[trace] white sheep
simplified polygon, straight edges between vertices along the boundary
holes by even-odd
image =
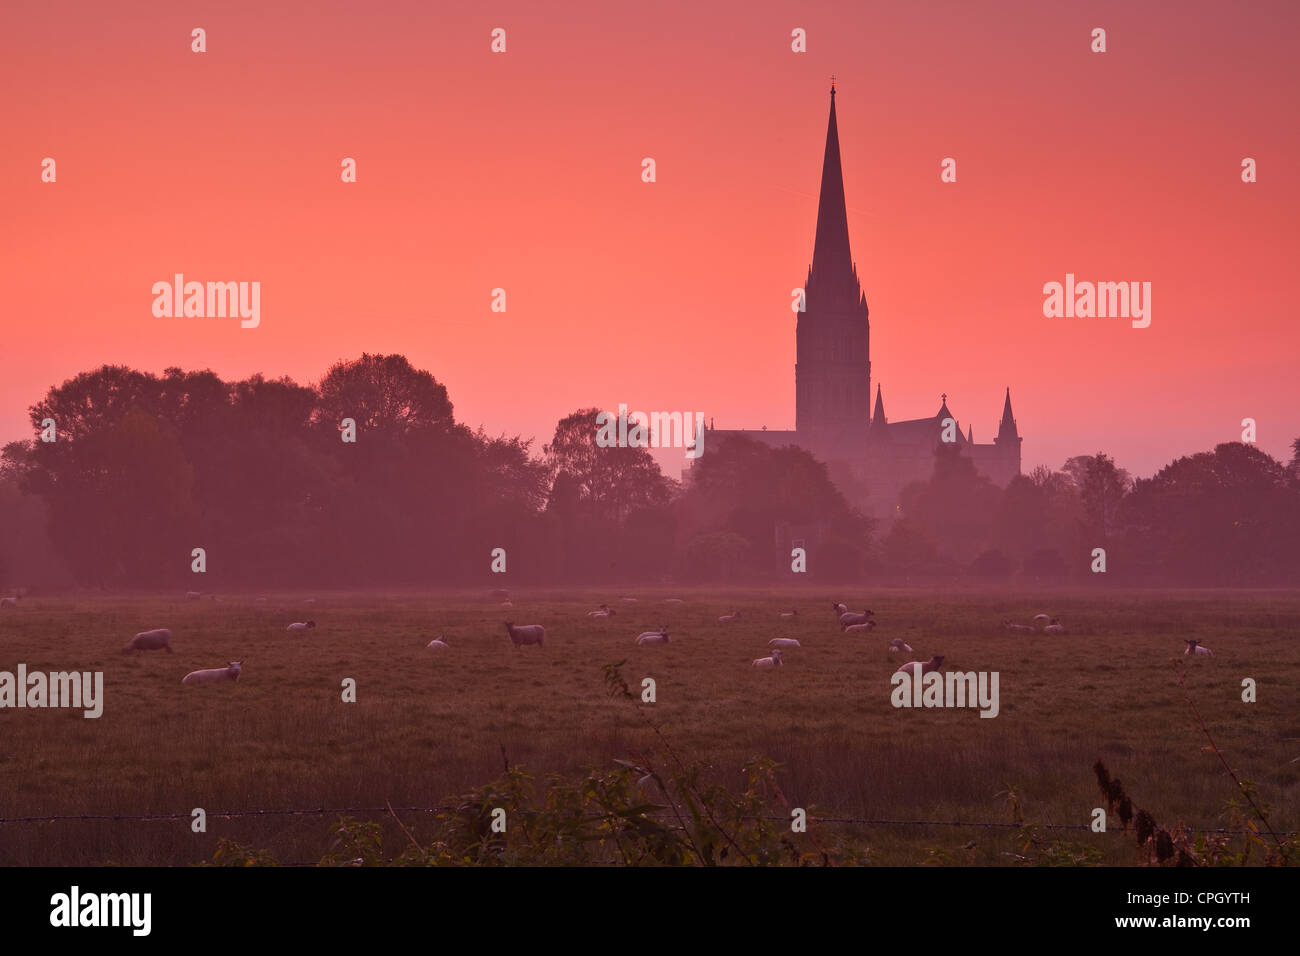
[[[534,625],[514,626],[512,622],[506,621],[505,626],[516,649],[524,645],[535,644],[540,647],[545,645],[545,629],[540,625]]]
[[[607,618],[616,614],[616,612],[605,604],[601,604],[598,610],[588,611],[588,616],[592,618]]]
[[[875,613],[868,609],[861,613],[857,613],[845,612],[839,616],[839,622],[842,628],[850,625],[861,624],[865,624]]]
[[[198,601],[201,597],[201,592],[195,591],[187,591],[185,594],[185,601]]]
[[[768,647],[787,648],[798,648],[802,646],[797,639],[785,638],[774,638],[768,641]]]
[[[513,602],[509,600],[504,600],[501,605],[503,607],[513,607]]]
[[[1212,650],[1199,644],[1199,640],[1195,639],[1185,639],[1187,646],[1184,652],[1185,656],[1189,655],[1198,656],[1213,656]]]
[[[845,625],[841,625],[843,633],[863,633],[871,631],[876,625],[874,621],[870,620],[860,623]]]
[[[293,622],[285,629],[290,632],[296,632],[305,631],[316,627],[314,620],[309,620],[304,622]]]
[[[740,618],[740,612],[737,609],[730,614],[721,616],[718,619],[719,623],[730,623],[734,622]]]
[[[927,674],[939,670],[944,660],[944,656],[936,655],[929,662],[915,661],[911,661],[904,664],[899,667],[896,672],[907,672],[913,674],[914,676]]]
[[[188,673],[182,680],[182,684],[197,684],[218,683],[226,681],[237,681],[241,673],[242,661],[229,662],[227,668],[219,668],[199,670]]]
[[[443,635],[439,635],[438,637],[430,641],[425,647],[430,648],[437,650],[442,649],[448,649],[449,645],[446,643]]]
[[[644,632],[637,636],[635,643],[640,646],[660,644],[665,644],[669,642],[669,634],[667,626],[663,626],[657,631],[650,631]]]
[[[792,618],[797,617],[798,614],[797,609],[792,608],[789,612],[780,612],[779,616],[784,619],[788,619]]]
[[[782,653],[779,648],[772,651],[771,656],[753,660],[751,666],[757,668],[770,668],[782,665]]]
[[[1044,613],[1040,613],[1035,615],[1033,619],[1036,624],[1043,625],[1047,624],[1053,620],[1050,616]]]
[[[1043,633],[1060,634],[1065,633],[1065,629],[1057,619],[1053,618],[1049,624],[1043,628]]]
[[[914,649],[901,638],[893,638],[889,644],[889,649],[890,653],[902,651],[911,653]]]
[[[833,602],[832,607],[838,619],[839,616],[848,612],[847,606],[842,603]]]
[[[0,609],[10,608],[11,609],[16,609],[18,605],[18,597],[6,597],[4,598],[0,598]]]
[[[1003,624],[1006,630],[1014,632],[1035,632],[1035,628],[1029,625],[1025,625],[1014,623],[1009,620],[1004,619]]]
[[[684,603],[684,600],[680,598],[665,598],[663,603]]]
[[[123,648],[123,653],[144,650],[153,650],[164,649],[169,653],[173,653],[171,645],[172,634],[169,629],[162,628],[137,633]]]
[[[632,597],[622,597],[621,600],[626,603],[637,603],[639,598]]]

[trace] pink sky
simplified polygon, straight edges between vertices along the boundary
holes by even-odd
[[[70,3],[9,1],[0,12],[0,95],[6,120],[0,167],[5,304],[0,362],[0,442],[30,436],[26,409],[52,385],[103,362],[315,379],[336,359],[399,351],[447,385],[460,421],[547,441],[557,419],[581,406],[703,411],[724,427],[794,426],[794,287],[802,285],[811,255],[831,72],[835,75],[852,248],[871,310],[873,374],[892,420],[934,414],[941,394],[979,442],[992,439],[1008,384],[1024,441],[1024,469],[1103,449],[1136,474],[1147,475],[1175,457],[1240,438],[1243,417],[1257,418],[1261,448],[1283,458],[1300,429],[1290,377],[1300,341],[1291,284],[1300,255],[1299,72],[1293,63],[1300,9],[1295,3],[715,3],[507,3],[486,15],[431,3]],[[190,279],[261,281],[261,326],[242,330],[237,319],[155,319],[150,286],[180,270]],[[1044,319],[1042,286],[1070,272],[1080,279],[1152,282],[1152,326],[1139,331],[1121,319]],[[339,182],[342,157],[358,159],[359,183]],[[1090,53],[1090,30],[1107,28],[1109,52]],[[939,162],[955,156],[959,182],[941,184]],[[192,27],[207,29],[208,53],[190,53]],[[489,32],[505,27],[509,52],[492,55]],[[42,157],[57,159],[58,183],[40,182]],[[1259,182],[1241,183],[1240,161],[1258,160]],[[793,28],[808,30],[808,53],[790,52]],[[506,288],[508,312],[489,311],[492,288]],[[658,182],[641,183],[640,161],[656,158]]]

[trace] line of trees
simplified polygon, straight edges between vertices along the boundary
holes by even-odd
[[[1104,548],[1111,578],[1242,584],[1293,582],[1300,567],[1300,439],[1289,467],[1248,445],[1230,444],[1174,462],[1152,478],[1135,482],[1104,454],[1071,459],[1061,471],[1039,469],[999,490],[950,446],[938,446],[933,478],[904,489],[902,519],[882,528],[856,511],[830,479],[826,466],[798,448],[773,448],[739,437],[717,442],[696,462],[685,484],[665,478],[646,448],[597,446],[596,408],[581,409],[562,419],[538,455],[522,437],[492,436],[458,423],[446,387],[399,355],[366,355],[334,365],[312,386],[260,376],[228,383],[210,371],[165,370],[161,376],[113,365],[86,372],[54,388],[30,410],[35,438],[7,445],[0,460],[0,586],[194,587],[190,553],[201,546],[207,558],[202,590],[280,586],[450,585],[476,583],[646,583],[769,580],[790,572],[790,541],[807,541],[807,579],[860,581],[864,575],[945,575],[1053,577],[1088,574],[1094,549]]]

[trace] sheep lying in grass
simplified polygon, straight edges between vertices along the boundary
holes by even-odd
[[[802,646],[797,639],[785,638],[774,638],[768,641],[768,647],[785,648],[798,648]]]
[[[847,612],[840,615],[839,622],[842,628],[853,625],[864,624],[873,616],[874,612],[868,609],[861,613],[855,613]]]
[[[665,598],[663,603],[684,603],[684,600],[680,598]]]
[[[724,615],[718,618],[719,623],[730,623],[734,622],[740,618],[740,612],[737,609],[730,614]]]
[[[1061,634],[1065,633],[1065,628],[1057,619],[1053,618],[1049,624],[1043,628],[1043,633],[1057,634]]]
[[[544,646],[545,638],[545,629],[539,625],[514,626],[512,622],[506,621],[505,626],[516,649],[525,645],[535,644],[540,647]]]
[[[187,591],[185,594],[185,601],[198,601],[201,597],[201,592],[195,591]]]
[[[309,620],[304,622],[293,622],[285,629],[290,632],[296,632],[305,631],[316,627],[314,620]]]
[[[1006,630],[1014,632],[1028,632],[1033,633],[1037,631],[1033,626],[1014,623],[1009,620],[1004,620],[1003,625]]]
[[[798,616],[797,609],[792,608],[789,612],[780,612],[779,617],[785,619],[790,619]]]
[[[444,649],[448,649],[449,645],[445,642],[445,638],[440,634],[438,637],[430,641],[425,647],[437,650]]]
[[[598,610],[588,611],[588,616],[592,618],[607,618],[616,614],[616,612],[605,604],[601,604]]]
[[[918,676],[930,673],[940,669],[944,660],[944,656],[936,655],[929,662],[913,661],[908,662],[900,666],[896,672],[906,672],[910,673],[914,676]]]
[[[657,631],[650,631],[644,632],[637,636],[635,643],[640,646],[660,644],[665,644],[669,642],[669,634],[667,626],[663,626]]]
[[[1213,656],[1212,650],[1199,644],[1199,640],[1195,639],[1185,639],[1187,646],[1184,652],[1185,656],[1189,655],[1198,656]]]
[[[1053,620],[1050,616],[1044,613],[1040,613],[1035,615],[1033,619],[1036,624],[1042,626],[1047,624]]]
[[[901,638],[893,638],[889,644],[889,649],[890,653],[902,651],[911,653],[914,649]]]
[[[779,648],[772,651],[771,656],[753,660],[751,666],[757,668],[770,668],[782,665],[782,653]]]
[[[876,625],[874,621],[868,621],[860,623],[845,625],[841,625],[842,633],[863,633],[871,631]]]
[[[229,662],[227,668],[219,668],[199,670],[188,673],[182,680],[182,684],[199,684],[218,683],[227,681],[236,682],[241,674],[242,661]]]
[[[169,629],[162,628],[137,633],[123,648],[123,653],[145,650],[153,650],[164,649],[169,653],[173,653],[171,645],[172,634]]]

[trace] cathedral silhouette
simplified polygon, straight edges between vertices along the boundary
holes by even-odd
[[[1021,471],[1021,443],[1007,390],[998,432],[992,443],[976,444],[971,426],[963,434],[943,395],[939,410],[931,417],[897,421],[886,419],[882,390],[878,383],[872,411],[869,310],[850,250],[835,101],[836,91],[833,82],[813,255],[804,289],[803,311],[798,314],[796,337],[796,426],[794,430],[747,430],[707,429],[705,449],[730,436],[743,436],[774,447],[793,445],[804,449],[827,464],[833,479],[853,504],[878,518],[896,515],[901,491],[909,482],[928,479],[933,471],[936,449],[944,437],[946,419],[949,439],[974,463],[976,470],[1002,488]]]

